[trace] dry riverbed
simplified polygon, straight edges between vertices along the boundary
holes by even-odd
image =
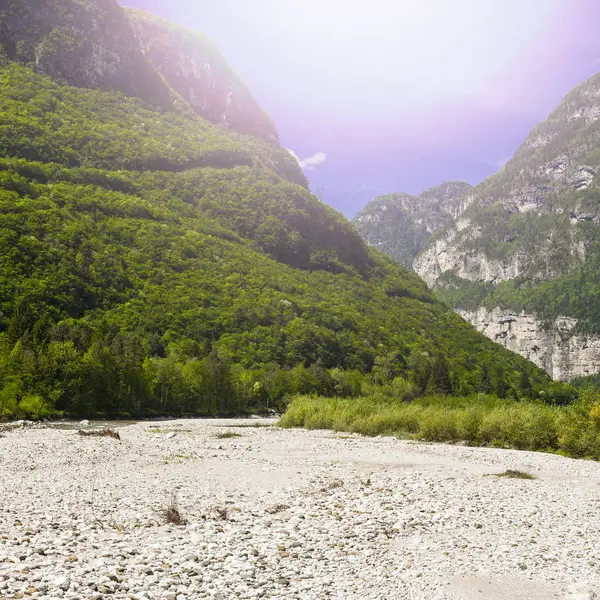
[[[0,598],[23,598],[192,600],[196,598],[369,599],[591,600],[600,589],[600,464],[535,453],[416,443],[392,439],[252,426],[266,421],[184,421],[132,424],[120,428],[121,441],[106,437],[81,437],[76,430],[23,427],[0,435]],[[161,512],[175,498],[185,525],[164,525]],[[527,471],[538,478],[529,480],[495,477],[508,469]]]

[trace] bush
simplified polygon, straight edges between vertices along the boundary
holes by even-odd
[[[20,384],[16,382],[8,382],[4,387],[0,387],[0,419],[9,419],[17,416],[18,410],[18,398],[20,390]]]
[[[49,417],[52,413],[51,407],[45,402],[41,396],[37,395],[26,395],[20,400],[18,407],[18,413],[27,418],[35,420],[40,420]]]
[[[493,396],[480,395],[458,398],[446,396],[432,396],[408,402],[382,400],[380,395],[359,397],[354,399],[336,399],[302,396],[293,398],[279,424],[283,427],[305,427],[309,429],[330,429],[372,436],[389,435],[441,442],[463,442],[474,445],[557,452],[572,456],[600,459],[600,396],[593,389],[581,395],[579,401],[567,406],[547,405],[538,401],[530,402],[500,399]]]

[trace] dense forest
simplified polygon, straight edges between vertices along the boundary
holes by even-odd
[[[66,415],[228,414],[281,408],[294,393],[349,397],[377,391],[388,396],[415,397],[434,392],[446,394],[494,393],[500,397],[531,398],[541,395],[557,403],[569,400],[573,390],[552,382],[532,364],[485,339],[432,295],[422,280],[376,250],[368,249],[350,223],[311,194],[295,159],[275,143],[244,135],[206,121],[182,101],[166,109],[112,89],[70,86],[58,77],[37,73],[35,65],[5,59],[0,74],[0,417]]]

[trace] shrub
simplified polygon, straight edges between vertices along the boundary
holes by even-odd
[[[177,499],[175,494],[173,494],[169,502],[157,511],[159,516],[164,524],[170,524],[178,526],[182,526],[187,524],[187,520],[182,515],[179,509]]]
[[[493,396],[480,395],[458,398],[443,396],[432,396],[408,402],[401,402],[383,399],[380,394],[350,399],[337,399],[302,396],[293,398],[279,423],[280,427],[305,427],[309,429],[329,429],[352,432],[370,436],[389,435],[441,442],[464,442],[474,445],[559,452],[570,456],[600,459],[600,399],[595,391],[582,394],[578,401],[568,406],[548,405],[535,401],[501,400]]]
[[[17,412],[28,418],[35,420],[40,420],[49,417],[52,413],[51,408],[43,399],[40,395],[32,395],[30,394],[23,397],[19,403]]]
[[[536,477],[526,472],[517,470],[513,470],[509,469],[504,472],[497,475],[497,477],[509,478],[518,479],[532,480],[536,479]]]

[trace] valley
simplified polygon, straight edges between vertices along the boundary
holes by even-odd
[[[445,151],[441,142],[457,126],[449,116],[471,88],[469,76],[452,70],[477,63],[479,52],[469,47],[458,63],[452,53],[477,37],[458,30],[479,15],[481,27],[497,20],[476,2],[461,19],[458,1],[445,18],[422,2],[381,3],[390,19],[360,5],[285,3],[216,3],[95,0],[12,0],[0,3],[0,600],[217,600],[270,598],[284,600],[594,600],[600,593],[599,505],[600,465],[600,75],[571,91],[547,120],[536,126],[506,166],[477,186],[451,177],[465,159],[472,173],[489,173],[489,159],[467,153],[468,140],[477,147],[503,116],[485,105],[486,127],[469,100],[461,110],[473,120]],[[420,194],[384,193],[395,170],[423,190]],[[332,182],[344,201],[328,205],[322,181]],[[486,51],[509,56],[505,32]],[[350,221],[344,215],[373,192],[377,196]],[[388,51],[384,40],[409,45],[401,52]],[[519,30],[527,31],[524,4],[518,10]],[[222,39],[225,57],[202,28]],[[450,180],[431,188],[433,170]],[[505,104],[497,88],[485,99]]]

